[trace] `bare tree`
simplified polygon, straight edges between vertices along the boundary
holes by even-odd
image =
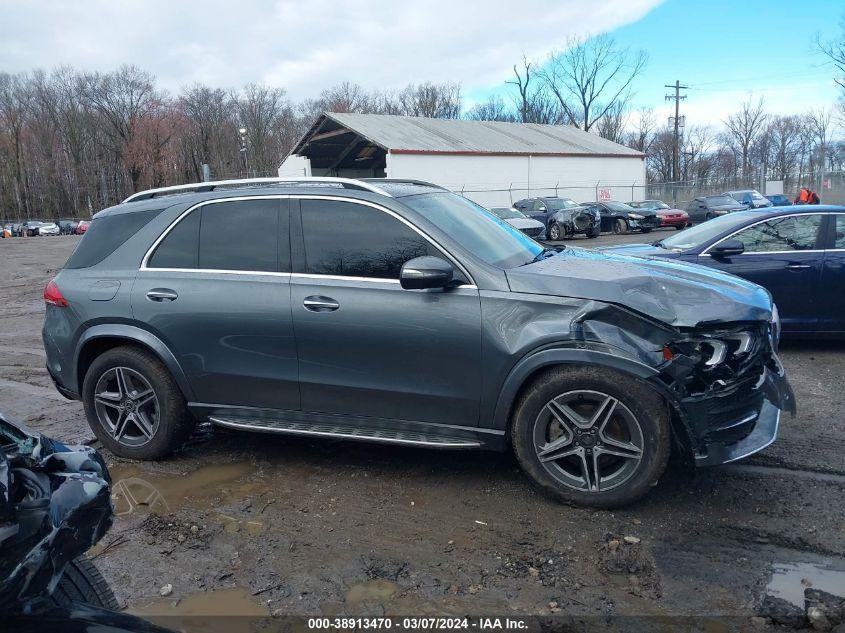
[[[806,116],[806,127],[815,147],[815,161],[818,175],[817,180],[817,186],[819,191],[823,190],[824,175],[827,168],[827,154],[828,148],[831,143],[830,132],[831,134],[831,111],[824,108],[818,108],[810,111]]]
[[[598,121],[594,129],[596,130],[599,136],[617,143],[623,143],[626,128],[629,115],[627,104],[621,101],[617,101],[611,108],[607,109],[605,113]]]
[[[751,155],[753,145],[764,128],[767,118],[764,108],[762,96],[755,104],[750,100],[743,103],[739,111],[731,115],[724,121],[728,134],[726,138],[738,157],[738,161],[741,167],[741,176],[747,182],[751,175]]]
[[[516,116],[510,111],[502,98],[497,95],[492,95],[485,101],[474,105],[466,114],[466,118],[471,120],[492,121],[501,121],[512,122],[516,120]]]
[[[449,82],[438,84],[427,82],[418,85],[410,84],[397,95],[398,104],[400,112],[405,115],[435,118],[455,119],[460,117],[462,101],[460,84]]]
[[[608,114],[619,109],[620,102],[624,106],[629,102],[633,82],[643,69],[647,61],[645,52],[618,46],[613,38],[607,35],[600,35],[583,40],[571,38],[565,49],[551,53],[542,74],[545,84],[557,99],[566,122],[587,131]]]
[[[10,147],[12,187],[17,208],[24,214],[28,214],[29,209],[26,189],[24,159],[24,140],[23,135],[28,118],[31,112],[31,94],[26,77],[1,73],[0,78],[0,127],[9,140]]]
[[[833,64],[840,76],[833,78],[843,91],[843,99],[845,99],[845,17],[840,22],[840,33],[837,39],[824,41],[817,35],[815,38],[815,43],[820,52],[828,58]]]
[[[644,108],[637,111],[634,115],[635,124],[627,133],[625,143],[630,147],[644,153],[648,153],[655,138],[655,130],[656,124],[653,110],[650,108]]]

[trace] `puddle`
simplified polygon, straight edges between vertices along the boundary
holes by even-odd
[[[772,571],[772,577],[766,588],[767,594],[787,601],[803,609],[805,605],[804,600],[804,589],[810,587],[830,593],[837,596],[845,597],[845,571],[833,570],[826,567],[809,563],[796,563],[794,564],[774,564]]]
[[[388,601],[399,589],[397,585],[389,581],[383,580],[370,580],[352,584],[345,595],[346,602],[351,603],[372,602],[383,603]]]
[[[245,633],[254,631],[256,619],[269,617],[266,607],[258,603],[243,589],[225,589],[192,594],[180,599],[172,597],[163,598],[143,606],[129,610],[132,614],[140,616],[167,628],[188,631],[192,633]]]
[[[254,472],[254,466],[247,462],[204,466],[185,475],[147,472],[137,465],[115,466],[109,470],[113,480],[112,489],[112,497],[117,517],[124,516],[139,511],[166,514],[186,503],[206,500],[213,497],[231,498],[236,495],[254,494],[262,488],[261,484],[248,483],[236,484],[238,480]]]

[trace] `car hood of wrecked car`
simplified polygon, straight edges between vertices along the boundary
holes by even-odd
[[[758,285],[707,267],[664,259],[645,259],[569,247],[558,254],[539,261],[506,271],[511,290],[515,292],[588,299],[624,306],[674,327],[685,328],[728,322],[771,320],[772,302],[768,291]]]

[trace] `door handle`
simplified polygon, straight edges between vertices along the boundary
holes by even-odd
[[[156,302],[170,302],[174,301],[178,298],[178,294],[174,290],[159,288],[149,290],[146,294],[148,300]]]
[[[308,310],[314,312],[331,312],[337,310],[339,307],[339,303],[328,297],[315,295],[306,297],[303,302],[303,306]]]
[[[811,267],[810,265],[804,264],[791,263],[786,265],[786,269],[797,271],[801,270],[810,269]]]

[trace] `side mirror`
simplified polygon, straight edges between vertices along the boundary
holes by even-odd
[[[711,256],[716,257],[729,257],[741,254],[744,252],[744,244],[740,241],[736,239],[729,239],[722,242],[717,246],[708,251]]]
[[[400,284],[403,289],[411,289],[443,288],[452,281],[454,273],[453,266],[448,262],[438,257],[428,256],[413,258],[403,264],[400,274]]]
[[[538,207],[538,211],[542,212],[546,212],[547,210],[546,206],[542,205]]]

